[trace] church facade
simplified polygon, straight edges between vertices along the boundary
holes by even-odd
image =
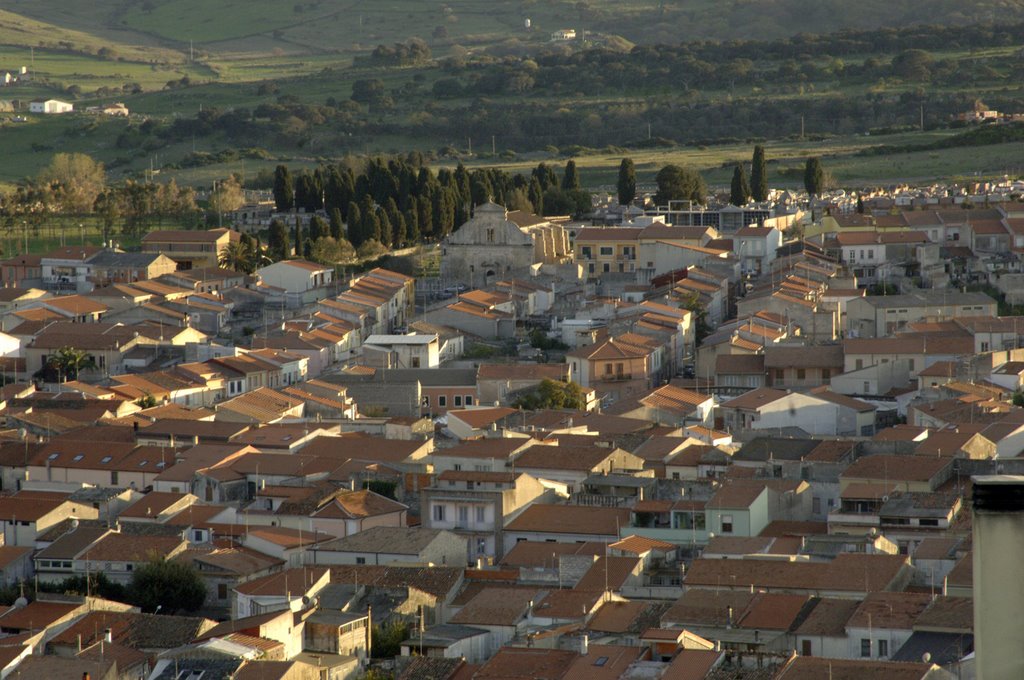
[[[526,275],[531,267],[538,264],[561,264],[571,261],[572,257],[568,234],[562,225],[521,211],[510,212],[491,201],[475,208],[473,218],[445,238],[442,243],[441,276],[475,287],[485,286],[507,277]]]

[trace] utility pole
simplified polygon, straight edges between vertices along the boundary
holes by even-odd
[[[496,155],[496,139],[495,135],[492,135],[492,155]]]
[[[468,154],[472,156],[472,146],[471,137],[467,137],[468,149]]]
[[[924,132],[924,123],[923,104],[921,104],[920,107],[920,130]]]
[[[800,139],[803,140],[805,135],[805,120],[803,114],[801,114],[800,119]]]

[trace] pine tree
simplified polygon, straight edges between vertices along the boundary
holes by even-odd
[[[730,201],[733,205],[740,206],[744,205],[750,200],[750,190],[748,185],[745,171],[742,164],[737,164],[734,170],[731,184]]]
[[[759,202],[767,201],[768,195],[768,187],[766,161],[764,147],[757,144],[754,148],[751,170],[750,187],[750,192],[754,201]]]
[[[625,206],[630,205],[636,197],[636,179],[634,163],[631,158],[623,158],[620,164],[618,175],[617,186],[618,200],[620,205]]]
[[[825,190],[825,172],[820,160],[818,157],[809,157],[806,162],[804,176],[804,185],[807,192],[813,196],[819,196]]]
[[[575,161],[569,160],[566,164],[562,180],[561,188],[564,190],[569,191],[579,190],[581,185],[578,172]]]
[[[273,188],[273,195],[275,202],[276,208],[278,212],[287,212],[292,210],[294,206],[294,190],[293,181],[289,169],[284,165],[279,165],[275,168]]]

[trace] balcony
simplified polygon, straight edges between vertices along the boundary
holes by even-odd
[[[868,513],[861,513],[846,511],[834,511],[828,514],[828,524],[833,525],[862,526],[866,528],[873,527],[878,527],[880,524],[880,519],[878,514]]]
[[[619,382],[631,380],[633,379],[633,374],[629,373],[613,373],[609,374],[603,374],[599,379],[604,382]]]

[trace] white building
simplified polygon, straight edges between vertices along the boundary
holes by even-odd
[[[333,268],[302,260],[283,260],[257,270],[257,274],[264,284],[284,290],[289,307],[296,307],[314,302],[327,297],[328,288],[333,281]]]
[[[437,368],[440,364],[440,345],[438,336],[425,334],[393,335],[375,334],[370,336],[363,342],[363,364],[380,368]]]
[[[73,112],[73,104],[54,99],[47,100],[35,100],[29,103],[29,109],[31,113],[52,114],[59,114]]]

